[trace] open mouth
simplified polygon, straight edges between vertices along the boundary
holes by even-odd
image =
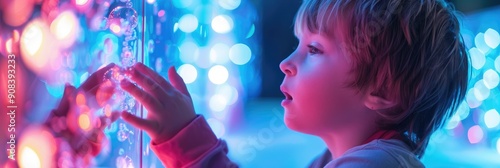
[[[293,97],[289,94],[287,92],[283,91],[284,96],[285,94],[285,99],[288,100],[293,100]]]

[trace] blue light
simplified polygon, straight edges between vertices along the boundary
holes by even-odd
[[[487,111],[484,115],[484,119],[485,125],[489,128],[493,128],[498,126],[500,122],[500,116],[498,112],[494,109]]]
[[[489,89],[493,89],[498,86],[499,82],[499,75],[494,70],[490,69],[485,72],[484,71],[483,77],[484,85]]]
[[[233,29],[234,23],[231,17],[230,17],[226,15],[221,15],[214,17],[211,24],[213,30],[218,33],[223,34],[230,32]]]
[[[179,20],[179,29],[184,32],[186,33],[190,33],[196,30],[198,26],[199,23],[197,17],[191,14],[184,14]]]
[[[214,118],[209,118],[208,117],[207,122],[213,131],[215,135],[219,138],[220,138],[225,135],[225,128],[224,124],[220,121]]]
[[[179,74],[183,79],[186,84],[188,84],[192,83],[197,79],[198,73],[196,69],[193,65],[189,64],[184,64],[180,66],[177,71],[178,71]]]
[[[233,10],[240,6],[241,2],[241,0],[219,0],[218,3],[221,7],[227,10]]]
[[[486,87],[483,80],[482,79],[478,81],[477,81],[474,86],[474,94],[477,100],[482,101],[488,98],[490,94],[490,90]]]
[[[467,93],[466,97],[466,101],[470,108],[475,108],[479,107],[482,103],[482,101],[479,101],[476,97],[474,93],[475,89],[476,88],[470,88],[468,92]]]
[[[475,38],[475,44],[477,48],[481,51],[486,54],[487,53],[492,49],[486,44],[485,39],[484,33],[478,33]]]
[[[193,4],[193,0],[172,0],[173,5],[178,8],[186,8],[192,5]]]
[[[469,115],[470,111],[470,107],[468,105],[466,101],[465,101],[461,103],[458,108],[456,114],[457,112],[457,116],[458,114],[461,121],[462,120],[466,119]]]
[[[472,67],[476,69],[481,69],[484,65],[486,61],[486,60],[485,56],[483,52],[477,48],[473,48],[469,50],[470,58],[471,56]]]
[[[212,63],[219,64],[224,64],[228,62],[229,60],[229,52],[230,50],[228,45],[222,43],[218,43],[214,45],[213,46],[210,51],[210,60]]]
[[[496,71],[500,73],[500,55],[498,56],[497,56],[494,62],[495,69],[498,70]]]
[[[500,43],[500,37],[499,33],[495,30],[490,28],[490,29],[487,30],[484,35],[485,41],[486,44],[493,49],[495,49]]]
[[[180,58],[182,62],[187,63],[195,63],[199,56],[199,47],[195,43],[190,41],[186,41],[179,46],[180,54]]]
[[[208,76],[210,81],[215,84],[222,84],[226,82],[228,78],[229,74],[227,68],[223,66],[219,65],[216,65],[211,68],[210,68]]]
[[[227,98],[221,95],[217,94],[216,94],[212,96],[209,101],[209,106],[212,111],[217,112],[221,112],[226,109],[227,103]]]
[[[249,47],[247,45],[243,44],[236,44],[232,46],[229,52],[229,57],[234,64],[239,65],[243,65],[249,62],[251,58],[251,51]]]

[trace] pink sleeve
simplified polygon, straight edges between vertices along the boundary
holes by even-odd
[[[203,116],[198,116],[171,139],[165,142],[158,144],[151,143],[151,148],[165,166],[169,168],[194,167],[239,167],[227,158],[228,149],[226,144],[223,140],[217,139],[205,120]]]

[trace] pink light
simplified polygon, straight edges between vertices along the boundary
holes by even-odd
[[[85,5],[88,1],[89,0],[75,0],[75,4],[78,5],[83,6],[81,5]]]
[[[476,126],[472,126],[468,131],[468,138],[470,143],[473,144],[478,143],[482,140],[483,136],[483,131],[479,125],[474,125]]]
[[[110,26],[110,30],[114,33],[119,35],[120,33],[121,35],[121,30],[120,26],[115,24],[116,23],[112,23]]]
[[[12,53],[12,38],[9,39],[5,42],[7,54],[8,52],[9,54]]]
[[[165,11],[164,10],[160,10],[158,13],[159,18],[160,17],[163,17],[165,15]]]

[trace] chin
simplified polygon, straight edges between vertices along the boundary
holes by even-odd
[[[300,117],[295,116],[285,112],[284,121],[285,125],[290,129],[294,131],[295,131],[307,134],[311,134],[308,128],[311,126],[310,123],[306,123],[303,119],[303,117],[301,121]]]

